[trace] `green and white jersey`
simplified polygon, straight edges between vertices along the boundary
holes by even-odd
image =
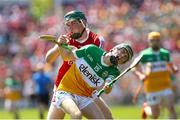
[[[5,80],[5,85],[6,87],[4,88],[8,89],[8,90],[5,95],[5,98],[13,101],[20,100],[22,96],[21,92],[22,84],[21,82],[13,78],[10,77]]]
[[[89,45],[82,47],[82,48],[75,51],[74,50],[74,55],[75,55],[77,59],[75,63],[81,74],[83,78],[91,87],[95,87],[102,86],[106,80],[111,80],[118,76],[120,73],[120,72],[117,68],[117,66],[110,66],[106,65],[103,61],[103,56],[105,53],[106,52],[102,49],[94,45]]]
[[[21,82],[9,77],[9,79],[8,77],[5,81],[5,86],[11,89],[12,90],[19,90],[20,91],[22,86],[21,83]]]
[[[151,49],[153,48],[149,48],[147,49],[142,51],[141,53],[143,56],[141,60],[141,62],[145,67],[149,65],[150,65],[151,69],[151,72],[153,72],[166,71],[167,70],[167,66],[166,68],[167,63],[171,61],[170,55],[168,50],[161,48],[160,49],[160,50],[156,52]]]
[[[150,92],[154,92],[165,89],[170,87],[170,72],[169,72],[167,67],[167,63],[171,61],[170,55],[168,50],[164,49],[165,48],[160,48],[160,50],[156,52],[151,49],[153,48],[147,48],[141,52],[141,56],[142,54],[143,56],[140,63],[141,63],[143,68],[143,72],[147,75],[147,77],[144,83],[145,87],[145,91]]]

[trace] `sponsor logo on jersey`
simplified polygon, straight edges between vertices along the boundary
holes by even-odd
[[[89,72],[88,67],[88,66],[83,65],[85,64],[80,64],[79,69],[81,73],[85,76],[96,86],[98,86],[99,83],[101,83],[100,80],[100,78],[96,75]]]
[[[100,67],[96,65],[94,68],[94,69],[97,73],[100,69]]]
[[[102,74],[102,77],[106,78],[108,75],[108,71],[104,71]]]

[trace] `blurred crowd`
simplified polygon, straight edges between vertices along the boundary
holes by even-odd
[[[177,0],[111,0],[77,0],[76,2],[73,0],[55,0],[55,9],[53,9],[39,20],[35,19],[32,15],[30,9],[30,5],[18,5],[18,4],[6,6],[0,8],[0,78],[0,82],[3,83],[10,74],[12,74],[23,84],[22,91],[26,90],[33,91],[33,88],[28,88],[32,79],[32,74],[36,72],[36,65],[39,63],[45,63],[45,55],[47,51],[53,45],[50,43],[42,41],[37,37],[43,34],[49,34],[58,36],[65,32],[63,21],[63,14],[71,10],[78,9],[84,12],[87,17],[90,29],[101,35],[105,38],[105,49],[108,50],[115,45],[123,42],[127,42],[131,44],[136,54],[143,49],[147,47],[147,33],[153,30],[156,31],[161,31],[163,46],[172,52],[173,62],[180,68],[180,62],[178,61],[180,57],[179,53],[180,49],[180,2]],[[124,76],[122,82],[112,94],[118,91],[125,89],[124,93],[132,92],[137,78],[129,73],[129,76]],[[45,64],[44,68],[45,73],[51,77],[53,82],[55,79],[56,73],[59,63],[52,66]],[[27,96],[28,92],[26,91],[22,95]],[[0,89],[4,85],[0,84]],[[178,72],[177,79],[180,75]],[[118,96],[122,98],[122,94]],[[117,92],[122,93],[124,92]]]

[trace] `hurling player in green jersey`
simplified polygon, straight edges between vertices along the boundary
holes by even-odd
[[[100,48],[96,46],[91,44],[92,45],[87,45],[79,49],[74,48],[74,46],[72,51],[64,48],[63,47],[59,47],[59,51],[61,51],[61,55],[64,60],[68,60],[74,61],[72,69],[68,70],[71,71],[65,75],[61,82],[56,91],[56,96],[54,104],[57,108],[62,108],[66,113],[70,114],[71,118],[76,119],[82,118],[78,112],[81,112],[85,117],[89,119],[93,119],[104,118],[102,111],[99,108],[93,101],[93,100],[96,95],[93,94],[95,90],[99,90],[103,88],[105,89],[105,93],[110,93],[112,88],[108,86],[108,83],[113,79],[117,77],[120,73],[119,68],[118,70],[117,65],[120,65],[125,63],[130,60],[133,56],[133,52],[131,47],[127,44],[121,44],[116,46],[109,51],[107,52]],[[69,78],[73,77],[75,79],[66,79],[66,77]]]
[[[99,35],[92,31],[88,27],[88,20],[84,12],[78,10],[74,10],[65,14],[64,19],[64,25],[66,28],[66,33],[59,36],[58,40],[62,41],[66,44],[70,45],[75,46],[78,48],[79,48],[88,44],[93,44],[101,48],[103,48],[105,40],[104,40],[103,36]],[[61,61],[63,62],[58,71],[58,73],[56,77],[54,88],[51,103],[48,112],[47,119],[63,119],[65,115],[64,111],[60,109],[56,109],[56,108],[52,103],[54,100],[54,96],[56,96],[54,91],[56,90],[59,85],[61,81],[67,73],[72,68],[71,63],[72,65],[72,61]],[[59,62],[58,58],[61,57],[59,53],[60,52],[58,49],[58,45],[54,45],[51,49],[49,49],[46,55],[46,62],[52,65],[55,61],[59,63]],[[112,119],[112,114],[109,107],[106,104],[102,97],[98,97],[100,98],[96,98],[94,101],[98,107],[99,107],[103,114],[106,120],[107,119]],[[72,75],[74,74],[72,73],[71,73]],[[68,82],[70,79],[69,77],[69,79]]]
[[[146,107],[147,105],[150,106],[151,110],[152,118],[155,119],[159,118],[160,114],[160,107],[161,101],[163,101],[170,114],[170,118],[172,119],[176,119],[177,117],[176,112],[174,106],[174,96],[173,92],[171,88],[171,83],[172,83],[170,79],[171,72],[176,73],[178,69],[177,68],[172,62],[170,54],[170,52],[162,47],[161,44],[161,36],[159,32],[150,32],[148,35],[149,48],[146,49],[140,52],[142,53],[139,53],[143,56],[140,62],[139,66],[136,67],[135,73],[139,78],[139,79],[143,81],[144,90],[146,94],[146,100],[147,104],[146,106],[143,106],[143,110],[142,115],[145,116],[144,119],[148,115],[144,115],[149,113],[151,112],[146,112]]]

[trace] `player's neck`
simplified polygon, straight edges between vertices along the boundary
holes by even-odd
[[[86,40],[88,36],[88,33],[86,29],[80,38],[76,39],[78,42],[82,42]]]
[[[104,63],[108,65],[109,66],[113,65],[112,64],[110,61],[110,55],[111,54],[107,53],[103,56],[103,59]]]

